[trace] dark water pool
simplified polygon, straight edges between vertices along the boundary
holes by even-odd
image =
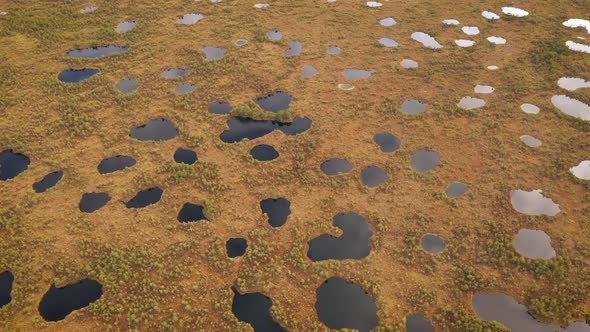
[[[411,165],[414,171],[421,173],[424,173],[432,170],[438,165],[440,157],[439,153],[437,152],[425,150],[421,150],[416,152],[412,156],[411,161]]]
[[[129,156],[119,155],[108,158],[101,161],[97,168],[100,174],[106,174],[114,172],[123,170],[130,167],[134,166],[136,163],[135,159]]]
[[[163,190],[158,187],[154,187],[139,192],[130,200],[126,204],[126,208],[143,208],[156,203],[160,200],[163,193]]]
[[[367,332],[377,327],[379,320],[377,314],[377,308],[374,302],[363,288],[353,283],[347,281],[338,277],[333,277],[324,281],[316,291],[317,300],[315,304],[316,311],[321,322],[331,329],[355,329],[361,332]]]
[[[383,153],[390,153],[395,151],[399,149],[401,145],[400,139],[393,135],[388,133],[382,133],[374,135],[373,140],[380,148]]]
[[[146,124],[137,127],[132,125],[130,128],[130,137],[137,139],[141,141],[163,141],[172,139],[176,137],[177,131],[173,124],[168,120],[164,118],[160,118],[152,120]]]
[[[320,169],[321,169],[323,173],[329,176],[333,176],[341,174],[350,172],[354,166],[350,162],[344,159],[331,159],[324,162],[320,165]]]
[[[467,189],[467,185],[463,183],[459,182],[452,182],[452,183],[448,185],[445,192],[448,198],[457,198],[461,196],[465,193]]]
[[[163,70],[165,71],[161,72],[161,76],[166,79],[172,79],[176,78],[190,74],[193,71],[189,69],[171,68],[172,69]]]
[[[56,171],[48,174],[42,179],[39,181],[33,184],[33,189],[38,193],[42,193],[50,189],[56,185],[63,177],[64,173],[63,171]]]
[[[13,274],[9,271],[4,271],[6,272],[0,273],[0,308],[10,303],[12,299],[11,294],[13,286],[14,278]]]
[[[241,117],[232,117],[227,122],[227,124],[230,129],[223,132],[220,136],[221,140],[226,143],[235,143],[247,138],[251,140],[257,138],[264,136],[275,130],[279,130],[288,135],[295,135],[304,132],[310,128],[313,121],[307,117],[297,117],[291,122],[281,122],[269,120],[258,120]]]
[[[232,305],[232,311],[238,320],[245,322],[251,325],[255,332],[285,332],[287,331],[274,321],[270,313],[270,309],[272,306],[272,300],[268,297],[260,293],[256,293],[240,294],[236,288],[232,287],[234,294]]]
[[[590,331],[590,325],[583,322],[576,322],[565,328],[559,326],[554,324],[546,324],[539,321],[529,314],[527,307],[519,303],[511,296],[501,293],[481,293],[472,295],[472,303],[473,309],[479,318],[486,321],[496,321],[509,329],[513,332],[552,332],[556,331],[571,332],[586,332]]]
[[[192,150],[182,148],[178,148],[175,152],[174,155],[174,159],[176,163],[183,163],[191,165],[198,161],[198,157],[196,152]]]
[[[194,222],[201,220],[208,220],[204,213],[204,206],[190,203],[185,203],[181,209],[177,217],[177,220],[182,223]]]
[[[217,101],[213,101],[215,102],[211,102],[208,106],[208,112],[212,114],[221,114],[223,115],[230,114],[232,110],[232,106],[229,103],[225,102]]]
[[[284,198],[271,198],[260,201],[260,207],[263,213],[267,215],[269,224],[273,227],[279,227],[285,224],[289,215],[291,214],[290,205],[290,201]]]
[[[436,332],[430,321],[423,316],[419,314],[413,314],[406,317],[406,332]]]
[[[30,159],[25,155],[20,153],[15,153],[13,150],[9,149],[3,151],[0,155],[0,180],[8,180],[14,178],[19,175],[27,169],[30,163]]]
[[[323,234],[309,241],[307,256],[313,261],[319,261],[331,259],[336,259],[340,260],[347,259],[360,259],[369,255],[371,249],[369,240],[373,233],[367,221],[361,216],[355,213],[340,213],[335,216],[333,220],[333,225],[341,229],[343,233],[339,238],[329,234]]]
[[[99,69],[86,68],[81,69],[68,69],[61,72],[58,76],[59,80],[65,83],[77,83],[88,79],[98,73],[99,73]]]
[[[106,193],[84,193],[79,203],[79,208],[81,212],[90,213],[94,212],[99,209],[106,205],[112,198]]]
[[[277,112],[281,111],[288,110],[291,102],[292,98],[288,93],[280,91],[271,94],[267,96],[258,98],[255,101],[257,105],[264,110],[270,112]]]
[[[128,47],[115,46],[113,45],[106,46],[102,46],[86,48],[82,49],[78,49],[67,52],[65,55],[66,58],[85,58],[90,59],[95,58],[99,58],[111,55],[125,53],[128,51]]]
[[[376,187],[384,183],[388,180],[387,174],[380,168],[376,166],[369,166],[362,169],[360,174],[360,178],[363,183],[367,186],[373,188],[371,187]]]
[[[135,92],[137,89],[137,82],[138,80],[134,78],[128,78],[120,81],[119,82],[116,86],[117,89],[122,93],[126,95]]]
[[[279,156],[279,152],[273,147],[269,145],[263,144],[262,144],[254,146],[250,151],[250,155],[256,160],[261,161],[271,161],[277,159]]]
[[[49,321],[58,321],[62,320],[73,311],[81,309],[100,299],[103,293],[101,284],[95,280],[89,279],[84,279],[75,283],[59,288],[53,284],[43,297],[38,308],[40,313],[44,320]]]
[[[441,252],[445,249],[446,245],[443,239],[439,236],[435,234],[427,234],[422,237],[421,242],[421,246],[422,246],[424,250],[428,251],[430,253],[436,254]]]
[[[227,240],[226,244],[226,248],[227,256],[231,258],[239,257],[244,255],[247,249],[248,243],[247,245],[247,240],[243,238],[231,238]]]

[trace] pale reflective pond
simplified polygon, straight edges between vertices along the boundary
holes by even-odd
[[[515,210],[521,213],[534,216],[542,215],[553,216],[557,215],[560,211],[559,205],[554,202],[551,198],[546,197],[540,189],[529,191],[519,190],[511,190],[510,196],[511,204]]]
[[[551,245],[551,239],[544,231],[527,229],[521,229],[516,236],[514,240],[514,246],[516,251],[520,254],[528,258],[535,259],[548,259],[555,257],[556,253],[554,249]]]

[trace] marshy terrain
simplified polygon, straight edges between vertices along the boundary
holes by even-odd
[[[160,1],[0,0],[0,331],[329,331],[343,329],[363,331],[471,331],[475,332],[590,331],[590,5],[587,0],[397,0],[387,1],[327,0],[164,0]]]

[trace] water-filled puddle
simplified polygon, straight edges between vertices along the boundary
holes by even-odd
[[[238,39],[237,41],[236,39],[235,45],[239,46],[243,46],[247,44],[248,44],[248,40],[244,39]]]
[[[393,135],[388,133],[382,133],[374,135],[373,140],[380,148],[383,153],[390,153],[395,151],[399,149],[401,145],[400,139]]]
[[[204,18],[205,17],[201,14],[189,13],[178,19],[176,21],[177,24],[186,25],[191,25],[195,24]]]
[[[284,54],[286,57],[297,56],[301,54],[302,50],[303,43],[298,41],[289,41],[289,44],[290,48],[286,50]]]
[[[329,176],[333,176],[341,174],[350,172],[353,167],[351,163],[344,159],[331,159],[322,163],[320,167],[321,171],[325,174]]]
[[[411,314],[406,319],[406,332],[436,332],[431,322],[419,314]]]
[[[346,91],[354,89],[354,86],[351,84],[338,84],[338,88],[342,90],[346,90]]]
[[[538,139],[532,136],[528,135],[522,135],[521,137],[520,135],[520,140],[528,146],[531,147],[535,148],[541,146],[542,144],[542,142]]]
[[[115,29],[116,32],[121,33],[125,33],[133,29],[137,24],[137,22],[135,21],[125,21],[123,22],[118,24],[116,28]]]
[[[373,70],[365,70],[349,68],[343,70],[342,73],[345,79],[349,80],[353,80],[353,81],[366,79],[370,77],[375,71]]]
[[[261,161],[271,161],[277,159],[279,156],[279,152],[273,147],[269,145],[263,144],[262,144],[254,146],[250,151],[250,155],[256,160]]]
[[[238,142],[244,139],[248,139],[252,140],[266,135],[275,130],[280,130],[286,135],[296,135],[304,132],[310,128],[312,124],[312,120],[307,117],[297,117],[291,122],[281,122],[269,120],[258,120],[240,117],[232,117],[226,122],[229,129],[224,131],[220,136],[221,140],[226,143],[233,143]]]
[[[97,281],[90,279],[85,279],[59,288],[52,284],[48,291],[44,295],[38,307],[40,313],[44,320],[49,321],[58,321],[62,320],[73,311],[81,309],[95,302],[102,296],[102,285]]]
[[[397,22],[391,17],[386,17],[388,18],[381,19],[379,22],[380,25],[385,27],[389,27],[397,24]]]
[[[172,69],[163,70],[165,71],[161,72],[161,76],[166,79],[172,79],[176,78],[190,74],[193,71],[189,69],[170,68]]]
[[[99,73],[99,69],[86,68],[81,69],[68,69],[61,72],[58,76],[59,80],[65,83],[77,83],[88,79],[98,73]]]
[[[318,70],[314,67],[310,65],[307,65],[303,67],[301,71],[302,76],[306,77],[310,77],[315,76],[318,72]]]
[[[422,237],[421,241],[421,245],[423,249],[430,253],[436,254],[441,252],[445,249],[446,245],[443,239],[437,235],[433,234],[427,234]]]
[[[411,38],[416,41],[421,43],[424,46],[428,48],[435,49],[439,49],[443,47],[435,38],[423,32],[416,32],[412,33]]]
[[[62,171],[56,171],[46,175],[43,179],[33,184],[33,186],[32,186],[36,193],[41,193],[45,192],[53,187],[63,178],[64,172]]]
[[[102,160],[98,166],[98,170],[100,174],[106,174],[126,169],[135,165],[136,163],[135,159],[129,156],[119,155]]]
[[[285,332],[287,331],[274,321],[270,313],[270,310],[272,306],[272,300],[268,297],[260,293],[254,293],[240,294],[238,290],[234,287],[231,288],[234,293],[232,305],[232,311],[236,318],[251,325],[254,331],[277,332]]]
[[[152,120],[146,124],[139,126],[140,127],[132,126],[130,128],[130,137],[137,139],[141,141],[161,141],[168,140],[172,139],[176,137],[177,131],[172,123],[164,118]]]
[[[282,39],[282,34],[280,31],[276,30],[272,31],[270,31],[267,33],[267,37],[272,41],[278,41]]]
[[[395,47],[399,45],[395,40],[388,38],[380,38],[378,42],[385,47]]]
[[[523,256],[532,259],[548,259],[555,257],[556,253],[551,244],[551,238],[542,230],[520,229],[514,240],[514,246],[516,251]]]
[[[380,185],[384,183],[389,179],[386,173],[380,168],[376,166],[369,166],[362,169],[360,174],[360,178],[363,183],[367,186],[372,188]]]
[[[458,25],[461,23],[458,20],[454,19],[446,19],[441,22],[446,25],[451,25],[456,26],[454,25]]]
[[[79,203],[79,211],[86,213],[92,213],[101,208],[105,206],[112,198],[106,193],[84,193]]]
[[[585,161],[581,161],[578,165],[573,167],[569,169],[572,174],[576,177],[583,180],[590,180],[590,160],[583,160]]]
[[[307,256],[313,261],[320,261],[332,259],[342,260],[349,259],[361,259],[369,255],[371,248],[369,244],[369,240],[373,233],[367,221],[361,216],[355,213],[340,213],[333,217],[333,226],[340,228],[343,232],[342,236],[336,237],[330,234],[323,234],[309,241]]]
[[[289,215],[291,214],[290,205],[290,201],[284,198],[271,198],[260,201],[260,207],[263,213],[267,215],[269,224],[273,227],[279,227],[285,224]]]
[[[466,34],[471,36],[478,35],[480,32],[479,28],[475,26],[464,26],[463,28],[462,26],[462,31]]]
[[[175,92],[178,94],[184,94],[189,93],[195,90],[195,86],[191,84],[187,83],[183,83],[175,87]]]
[[[211,102],[208,106],[208,112],[212,114],[219,114],[223,115],[230,114],[232,110],[232,106],[229,103],[225,102],[217,101],[213,101],[215,102]]]
[[[30,159],[23,154],[14,152],[10,149],[3,151],[0,155],[0,180],[8,180],[13,178],[17,176],[23,172],[27,169],[30,163]]]
[[[403,59],[400,63],[401,66],[406,69],[411,69],[418,68],[419,64],[415,61],[410,59]]]
[[[522,111],[528,114],[537,114],[540,112],[540,108],[537,106],[532,104],[524,103],[526,104],[522,104],[520,107]]]
[[[495,88],[491,86],[481,85],[480,86],[479,84],[474,87],[474,91],[475,93],[484,94],[490,94],[494,92],[495,90]]]
[[[208,220],[204,212],[204,207],[200,205],[189,203],[185,203],[179,212],[177,216],[177,220],[182,223],[193,222],[203,220]]]
[[[472,40],[458,39],[456,40],[455,41],[456,45],[457,45],[464,48],[470,47],[474,46],[476,42]]]
[[[558,86],[569,91],[574,91],[578,89],[585,88],[590,88],[590,81],[580,78],[563,77],[558,80]]]
[[[377,306],[364,289],[357,285],[337,277],[331,277],[323,282],[316,291],[317,300],[315,304],[315,308],[320,321],[328,327],[332,329],[355,329],[361,332],[367,332],[377,327],[379,320],[377,314]]]
[[[590,34],[590,20],[581,19],[573,18],[563,22],[563,25],[567,27],[574,28],[582,27],[586,29],[589,34]]]
[[[526,11],[519,8],[513,7],[502,7],[502,12],[507,15],[518,17],[524,17],[529,15],[530,14]]]
[[[137,90],[137,81],[139,81],[135,78],[127,78],[127,79],[120,80],[116,86],[116,87],[120,92],[124,94],[128,94],[132,93]]]
[[[254,5],[254,8],[259,9],[264,9],[269,7],[271,5],[264,3],[259,3]]]
[[[432,170],[439,164],[440,156],[438,152],[423,150],[421,150],[414,153],[411,158],[411,165],[413,170],[420,173],[424,173]]]
[[[564,329],[557,325],[551,324],[547,324],[537,321],[528,311],[526,306],[518,303],[513,297],[500,293],[481,293],[472,295],[472,303],[473,309],[479,318],[486,321],[496,321],[509,329],[513,332],[553,332],[557,331],[570,332],[586,332],[590,331],[590,325],[582,322],[576,322]]]
[[[404,102],[400,107],[400,111],[403,113],[408,114],[417,114],[422,112],[426,109],[427,105],[423,103],[418,100],[412,99],[414,100],[409,100]]]
[[[182,163],[191,165],[198,161],[198,157],[196,152],[192,150],[182,148],[178,148],[175,152],[173,157],[175,162],[178,163]]]
[[[13,275],[10,271],[6,271],[0,274],[0,308],[10,303],[12,299],[11,295],[14,279]]]
[[[160,200],[163,193],[163,190],[158,187],[154,187],[152,188],[146,189],[139,192],[131,199],[125,204],[127,208],[143,208],[156,203]]]
[[[488,11],[484,11],[480,14],[485,18],[491,20],[496,20],[500,19],[500,16],[493,12]]]
[[[330,46],[327,51],[328,54],[332,55],[336,55],[340,53],[341,51],[341,49],[337,46]]]
[[[487,103],[482,99],[466,96],[461,99],[458,105],[459,107],[463,109],[468,110],[476,109],[484,107]]]
[[[562,112],[566,114],[583,120],[590,121],[590,106],[578,100],[569,97],[565,95],[556,95],[551,98],[551,100],[554,106]]]
[[[65,55],[66,58],[85,58],[89,59],[105,57],[106,56],[124,53],[128,52],[128,47],[123,47],[111,45],[107,45],[109,46],[104,46],[94,47],[82,49],[78,49],[67,52]]]
[[[495,71],[499,69],[499,67],[495,65],[489,65],[491,66],[487,66],[486,68],[491,71]]]
[[[458,182],[451,182],[453,183],[449,184],[445,191],[446,194],[448,198],[457,198],[461,196],[466,192],[467,188],[467,187],[464,183]]]
[[[590,55],[590,45],[586,45],[584,44],[578,43],[571,41],[566,41],[566,45],[569,49],[573,51],[585,53],[589,53]]]
[[[512,205],[515,210],[521,213],[533,216],[545,215],[550,216],[554,216],[560,212],[559,205],[553,202],[553,200],[543,195],[542,190],[538,189],[538,190],[527,191],[521,190],[512,190],[510,194],[511,202]]]
[[[368,1],[366,4],[367,6],[372,8],[381,7],[382,5],[382,3],[380,2],[372,1]]]
[[[491,36],[486,38],[489,42],[493,44],[500,45],[506,44],[506,42],[507,42],[505,38],[495,36]]]
[[[288,93],[280,91],[274,93],[264,97],[257,98],[255,101],[257,105],[265,111],[272,112],[278,112],[288,110],[291,102],[292,98]]]
[[[206,56],[205,60],[208,61],[212,61],[222,59],[224,56],[224,50],[223,48],[209,47],[203,47],[205,48],[201,48],[201,51],[205,52]]]
[[[99,8],[95,6],[87,6],[80,10],[80,13],[88,13],[96,11]]]
[[[239,257],[244,255],[247,249],[248,243],[247,245],[247,240],[243,238],[229,238],[226,243],[226,252],[228,257],[232,258]]]

